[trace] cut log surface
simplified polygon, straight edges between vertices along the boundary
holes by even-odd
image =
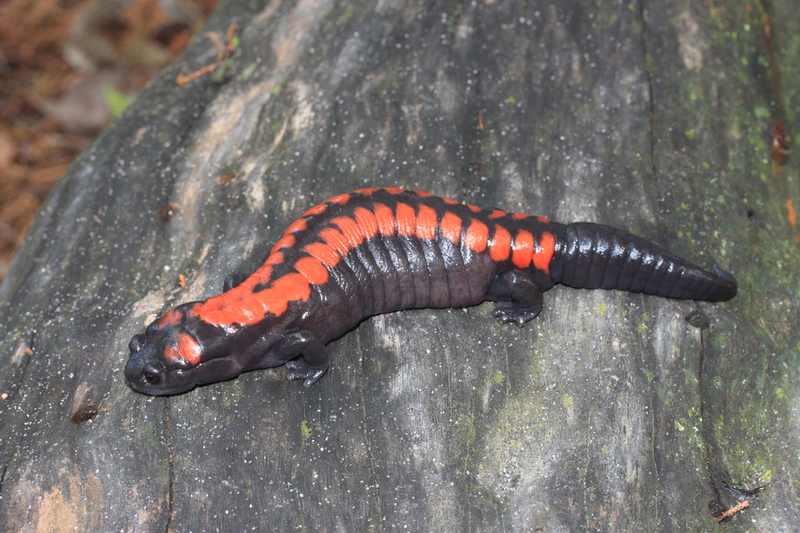
[[[779,131],[800,139],[800,25],[796,2],[598,1],[359,2],[254,0],[223,2],[205,28],[222,36],[235,21],[239,46],[219,70],[178,86],[175,78],[214,62],[218,50],[202,34],[74,164],[46,201],[0,290],[0,523],[5,531],[451,531],[718,531],[716,516],[749,498],[752,503],[721,524],[728,531],[800,531],[800,239],[794,213],[800,206],[800,148]],[[584,220],[624,228],[706,268],[717,265],[738,277],[740,293],[730,302],[712,304],[558,286],[546,293],[543,314],[523,328],[498,326],[489,303],[466,309],[405,311],[373,317],[328,346],[333,361],[329,373],[309,390],[285,379],[286,368],[257,371],[173,397],[146,397],[127,388],[123,374],[130,338],[158,315],[179,304],[219,294],[226,274],[254,271],[287,226],[311,206],[353,189],[387,186],[419,190],[477,205],[545,216],[561,222]]]

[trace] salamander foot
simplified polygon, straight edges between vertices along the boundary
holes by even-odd
[[[494,309],[491,314],[492,317],[497,318],[500,324],[514,323],[521,328],[524,324],[533,319],[540,313],[541,307],[534,310],[523,310],[518,308],[513,302],[507,301],[497,301]]]
[[[326,372],[328,368],[327,360],[321,368],[313,368],[308,365],[302,357],[300,357],[286,362],[286,367],[292,371],[287,374],[287,379],[292,380],[304,380],[303,384],[305,387],[309,387],[318,381]]]

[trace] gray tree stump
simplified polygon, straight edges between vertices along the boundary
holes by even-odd
[[[76,162],[38,214],[0,292],[0,522],[10,531],[717,531],[716,515],[743,500],[742,488],[770,485],[723,525],[726,531],[800,531],[800,312],[800,251],[792,208],[800,207],[799,154],[778,165],[769,133],[782,120],[790,134],[800,118],[800,24],[795,0],[689,2],[499,1],[418,3],[253,0],[223,2],[207,27],[222,34],[237,21],[240,44],[223,69],[178,87],[174,78],[213,62],[218,52],[208,38],[197,39],[184,59],[170,68]],[[228,272],[254,270],[288,224],[310,207],[334,195],[367,186],[397,186],[563,221],[588,220],[629,229],[702,266],[717,264],[737,275],[741,292],[724,304],[685,302],[625,293],[555,288],[545,294],[545,312],[525,328],[502,327],[489,317],[490,304],[467,309],[409,311],[374,317],[329,346],[333,359],[331,371],[310,390],[285,380],[285,368],[251,373],[175,397],[149,398],[128,390],[123,377],[128,339],[154,317],[175,305],[217,294]]]

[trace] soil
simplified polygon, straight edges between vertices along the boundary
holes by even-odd
[[[4,278],[14,254],[22,241],[27,228],[48,192],[66,170],[72,161],[157,72],[179,55],[219,0],[189,0],[160,4],[158,0],[6,0],[0,4],[0,281]]]

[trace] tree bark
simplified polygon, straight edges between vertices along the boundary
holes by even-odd
[[[11,531],[713,531],[716,515],[751,496],[751,507],[727,519],[728,531],[800,531],[800,381],[800,240],[792,206],[800,199],[798,156],[782,158],[771,137],[780,123],[792,134],[799,118],[800,30],[796,2],[673,2],[509,1],[416,3],[253,0],[223,2],[206,27],[222,35],[236,21],[239,46],[221,69],[179,87],[174,78],[213,62],[218,53],[210,39],[200,38],[81,156],[47,199],[0,290],[0,521]],[[491,303],[467,309],[408,311],[373,317],[329,346],[333,368],[310,390],[285,380],[285,368],[254,372],[175,397],[148,398],[128,390],[123,376],[128,340],[159,314],[181,303],[217,295],[228,272],[255,270],[284,229],[308,208],[344,191],[380,185],[416,189],[474,204],[542,215],[563,222],[586,220],[628,229],[702,266],[720,265],[739,278],[739,295],[723,304],[676,301],[626,293],[555,288],[545,294],[545,311],[525,328],[502,327],[489,317]],[[741,489],[767,484],[766,491],[750,496]]]

